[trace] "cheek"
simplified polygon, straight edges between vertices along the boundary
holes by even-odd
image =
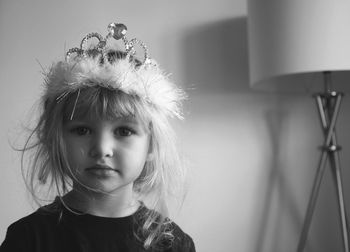
[[[142,144],[139,148],[138,155],[138,159],[139,165],[143,167],[148,158],[148,157],[150,154],[149,141],[146,141],[146,142]]]
[[[86,150],[84,150],[84,149],[80,147],[81,148],[73,148],[70,150],[70,154],[68,154],[72,156],[72,158],[78,159],[78,160],[86,157]]]
[[[149,151],[149,145],[148,141],[143,141],[141,142],[140,142],[136,145],[132,146],[131,148],[127,148],[127,150],[124,154],[119,156],[124,156],[124,162],[126,162],[134,167],[139,167],[142,169],[147,159]]]
[[[74,165],[82,162],[86,157],[88,152],[86,148],[79,144],[67,142],[66,151],[67,149],[67,157],[70,164],[70,165]]]

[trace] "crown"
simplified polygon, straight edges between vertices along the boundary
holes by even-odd
[[[130,95],[135,95],[139,97],[156,110],[165,115],[182,119],[181,106],[181,102],[186,96],[182,90],[169,80],[168,75],[163,72],[158,66],[154,60],[149,57],[147,46],[141,41],[135,38],[128,40],[126,36],[127,28],[124,24],[118,23],[110,23],[107,28],[109,33],[104,37],[96,32],[87,34],[82,40],[79,47],[72,48],[67,51],[64,61],[59,61],[53,64],[48,72],[44,73],[44,80],[46,88],[44,99],[48,101],[52,101],[61,102],[69,93],[78,92],[78,97],[81,89],[87,87],[98,86],[110,89],[119,90]],[[109,41],[111,38],[123,41],[125,48],[125,56],[109,62],[108,58],[109,52],[116,52],[121,50],[115,50]],[[143,61],[136,60],[135,65],[136,44],[143,49],[144,57]],[[93,45],[88,46],[89,39],[97,38],[98,43]]]
[[[107,43],[109,39],[113,38],[116,40],[122,40],[124,44],[126,52],[126,58],[129,60],[132,55],[133,57],[136,53],[135,47],[133,46],[137,44],[143,48],[144,52],[144,59],[142,64],[147,65],[153,63],[149,56],[147,47],[140,39],[134,38],[129,41],[126,36],[127,32],[127,26],[121,23],[110,23],[107,28],[108,34],[104,37],[98,33],[94,32],[87,34],[82,40],[79,48],[77,47],[69,49],[66,54],[66,60],[69,60],[70,56],[75,53],[81,57],[88,57],[88,51],[95,51],[99,53],[104,60],[107,59],[106,52],[107,54]],[[97,38],[99,42],[92,48],[87,48],[88,41],[93,38]]]

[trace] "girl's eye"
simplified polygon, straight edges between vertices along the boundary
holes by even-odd
[[[89,128],[85,127],[77,127],[73,129],[72,128],[71,132],[75,133],[80,136],[82,136],[87,135],[91,133],[91,130]]]
[[[133,130],[126,127],[121,127],[119,129],[118,127],[115,131],[115,134],[118,136],[127,137],[125,136],[130,136],[135,133]]]

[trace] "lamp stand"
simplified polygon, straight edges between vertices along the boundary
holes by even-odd
[[[302,252],[304,249],[316,202],[319,192],[321,181],[325,170],[327,159],[329,158],[330,167],[333,175],[337,193],[339,213],[341,222],[342,238],[344,250],[345,252],[349,252],[349,246],[348,227],[346,210],[344,200],[339,154],[341,147],[337,145],[337,141],[335,129],[336,122],[338,115],[343,94],[333,91],[331,85],[331,72],[324,72],[325,88],[324,93],[315,94],[315,97],[322,126],[325,139],[318,167],[314,181],[307,209],[306,215],[302,229],[297,251]]]

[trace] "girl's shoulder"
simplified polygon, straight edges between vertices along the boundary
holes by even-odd
[[[55,221],[60,215],[62,211],[61,205],[55,200],[55,201],[48,205],[43,206],[39,208],[34,212],[18,220],[10,225],[9,228],[14,227],[18,228],[22,227],[24,228],[32,226],[35,224],[36,226],[41,223],[44,222],[46,223],[51,221]]]
[[[195,246],[192,238],[186,233],[174,222],[172,222],[173,232],[174,239],[173,242],[172,247],[172,251],[178,251],[195,252]]]
[[[153,224],[148,231],[150,231],[153,229],[159,229],[158,231],[162,234],[160,239],[158,241],[158,248],[164,248],[159,251],[184,252],[195,252],[195,246],[193,241],[191,237],[185,232],[181,229],[179,225],[172,220],[167,217],[163,218],[162,214],[154,210],[147,208],[143,203],[138,212],[135,213],[135,218],[136,222],[140,225],[144,225],[147,218],[146,217],[150,215],[155,215],[155,220]],[[156,223],[161,223],[160,222],[164,223],[158,227]],[[163,221],[160,220],[163,219]]]
[[[45,239],[47,235],[51,233],[52,226],[56,225],[59,218],[60,213],[58,209],[54,210],[56,203],[51,204],[40,208],[36,211],[16,221],[10,225],[7,229],[5,240],[3,242],[0,247],[0,251],[25,251],[29,252],[31,251],[35,251],[35,246],[33,241]],[[53,211],[48,211],[47,209],[51,209]]]

